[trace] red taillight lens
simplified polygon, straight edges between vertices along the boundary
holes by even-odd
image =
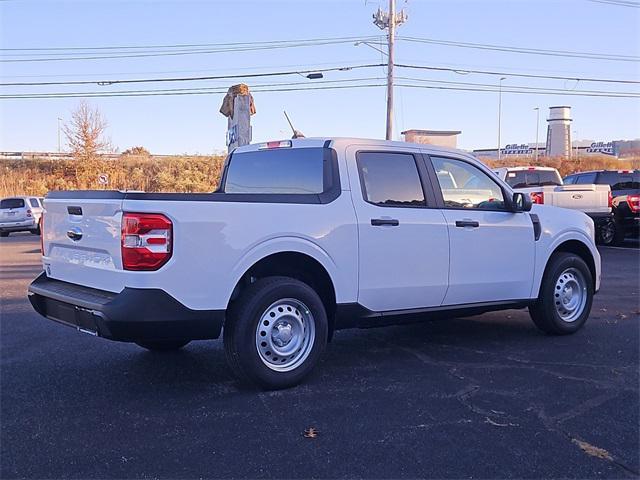
[[[137,213],[124,213],[122,220],[121,241],[121,247],[123,267],[126,270],[146,271],[157,270],[168,261],[172,253],[172,223],[168,218],[161,214]]]
[[[544,204],[544,193],[542,192],[531,192],[530,195],[533,204]]]
[[[628,195],[627,198],[627,202],[630,210],[634,213],[639,213],[640,211],[640,195],[635,194],[633,195]]]
[[[31,217],[32,216],[32,212],[29,208],[27,211],[27,217]]]
[[[613,196],[611,191],[609,191],[608,194],[608,207],[611,208],[612,208],[613,204]]]

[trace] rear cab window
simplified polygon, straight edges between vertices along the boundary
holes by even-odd
[[[36,208],[40,208],[41,206],[38,199],[36,198],[30,198],[29,201],[31,207]]]
[[[632,172],[624,172],[607,171],[599,173],[597,183],[602,184],[609,185],[612,191],[621,190],[627,190],[640,189],[640,178]]]
[[[24,199],[20,198],[9,198],[5,199],[0,200],[0,209],[8,209],[23,208],[25,207],[25,203]]]
[[[512,170],[507,172],[505,181],[513,188],[522,188],[544,186],[559,186],[563,184],[561,178],[557,172],[552,170]]]
[[[315,148],[283,148],[235,153],[231,155],[226,170],[221,192],[235,194],[265,194],[316,195],[328,191],[334,187],[334,182],[332,176],[332,150],[320,147]]]

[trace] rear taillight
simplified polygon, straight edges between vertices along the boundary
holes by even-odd
[[[613,196],[611,191],[609,191],[608,194],[608,207],[611,208],[612,208],[613,204]]]
[[[122,218],[121,241],[121,247],[123,267],[126,270],[146,271],[157,270],[168,261],[172,253],[172,222],[162,214],[138,213],[124,213]]]
[[[32,212],[29,208],[26,213],[27,217],[31,217],[32,216]]]
[[[43,257],[45,255],[44,246],[44,213],[43,211],[38,222],[40,233],[40,241],[41,253]]]
[[[532,203],[537,204],[544,204],[544,193],[542,192],[531,192],[530,195]]]
[[[630,210],[634,213],[639,213],[640,211],[640,195],[635,194],[633,195],[628,195],[627,198],[627,202]]]

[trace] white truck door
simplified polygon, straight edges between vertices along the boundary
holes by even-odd
[[[359,247],[359,278],[358,301],[362,306],[377,312],[436,306],[441,305],[448,285],[449,242],[447,226],[442,212],[434,207],[435,197],[431,188],[425,188],[429,183],[423,159],[418,150],[364,146],[355,146],[348,147],[347,152],[348,166],[352,198],[357,218]]]
[[[442,210],[448,225],[450,241],[450,259],[449,286],[443,305],[454,305],[529,298],[532,286],[535,252],[533,223],[528,213],[523,212],[515,213],[506,210],[504,194],[508,191],[502,189],[491,175],[465,160],[430,155],[435,172],[448,172],[455,180],[455,186],[445,185],[441,182],[442,175],[431,175],[437,181],[442,195]]]

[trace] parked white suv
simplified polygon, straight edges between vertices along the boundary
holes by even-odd
[[[39,222],[43,209],[40,199],[37,197],[28,197],[11,197],[0,200],[0,237],[6,237],[12,232],[29,231],[34,234],[40,234]]]
[[[40,314],[85,332],[115,340],[135,342],[151,350],[179,349],[191,340],[217,338],[222,330],[228,363],[239,376],[266,388],[284,388],[298,383],[310,373],[335,330],[478,314],[487,311],[528,307],[536,326],[551,334],[575,333],[586,321],[600,283],[600,257],[594,245],[594,224],[585,214],[532,204],[527,194],[515,193],[479,161],[461,151],[408,143],[355,139],[312,138],[272,142],[238,148],[228,157],[218,192],[181,194],[104,191],[49,192],[43,226],[43,272],[28,288],[31,303]]]

